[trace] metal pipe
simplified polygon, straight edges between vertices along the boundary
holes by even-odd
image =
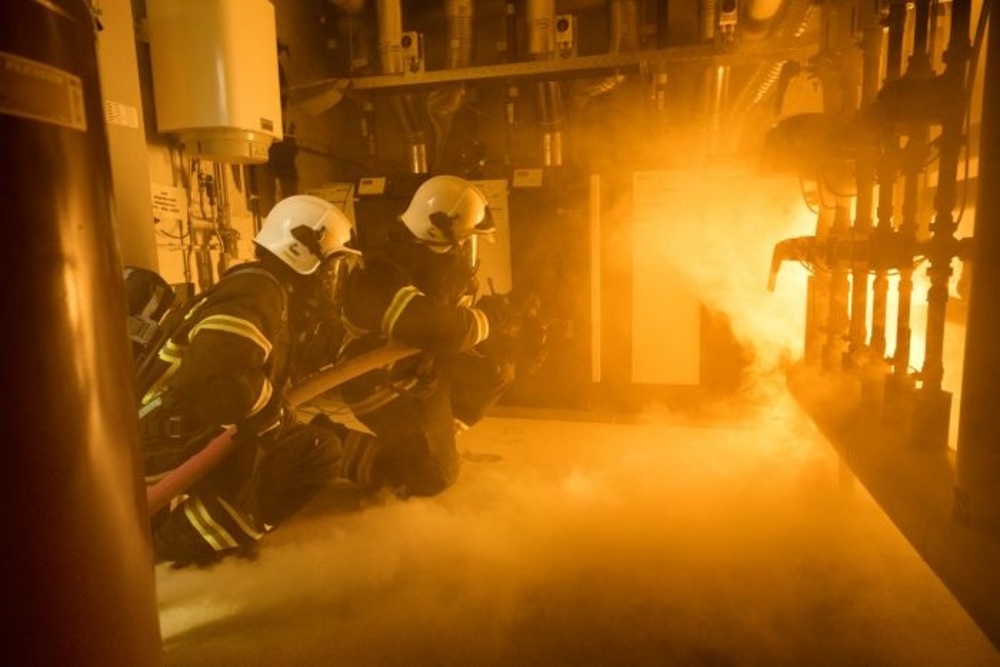
[[[505,46],[506,44],[505,59],[506,62],[515,62],[520,59],[519,49],[519,45],[517,41],[517,27],[518,21],[517,4],[515,0],[507,0],[505,4]]]
[[[400,0],[378,0],[377,5],[378,39],[381,70],[384,75],[402,75],[405,71],[405,62],[402,49],[402,13]],[[426,138],[414,109],[414,102],[410,94],[401,94],[393,98],[392,105],[406,142],[406,160],[411,173],[427,173],[427,155]]]
[[[899,140],[897,131],[892,127],[885,129],[883,141],[883,154],[878,169],[879,192],[877,210],[878,221],[873,238],[873,264],[874,272],[872,302],[872,328],[870,345],[873,364],[882,365],[885,356],[888,289],[888,268],[881,260],[881,250],[891,243],[894,233],[894,188],[897,175]],[[889,6],[887,38],[886,83],[900,79],[902,73],[903,43],[906,15],[906,4],[901,0],[897,0]]]
[[[716,20],[718,13],[718,0],[699,0],[698,12],[699,30],[699,40],[703,43],[710,43],[715,39],[716,31]]]
[[[402,48],[402,12],[400,0],[377,0],[378,48],[381,72],[385,74],[402,74],[405,70],[405,61]]]
[[[837,3],[825,2],[821,6],[821,31],[824,37],[821,44],[821,54],[827,62],[819,71],[823,94],[823,111],[827,117],[847,119],[855,115],[858,106],[855,65],[852,57],[853,35],[854,26]],[[826,322],[821,331],[825,334],[822,349],[822,364],[824,369],[834,371],[842,369],[849,333],[850,264],[846,258],[835,256],[828,260],[829,273],[825,281],[817,281],[817,287],[828,288]],[[838,174],[846,169],[845,160],[833,159],[828,165],[825,161],[820,164],[818,178],[821,201],[832,200],[833,220],[827,233],[834,244],[849,239],[851,232],[851,216],[850,209],[853,193],[846,190],[853,184]]]
[[[537,86],[540,110],[542,133],[542,165],[547,166],[561,166],[563,162],[562,129],[563,125],[563,109],[561,89],[559,81],[539,82]]]
[[[824,369],[834,371],[841,369],[849,331],[848,311],[850,266],[845,259],[834,257],[831,262],[829,273],[829,312],[826,323],[825,339],[822,358]],[[850,198],[830,193],[835,199],[833,219],[829,235],[835,239],[849,238],[850,232]]]
[[[525,17],[527,29],[528,52],[534,59],[547,59],[554,53],[554,30],[555,4],[554,0],[528,0],[525,9]]]
[[[868,281],[870,262],[866,259],[854,263],[852,270],[852,287],[849,340],[847,361],[850,368],[858,368],[862,366],[867,349]],[[882,41],[882,30],[875,7],[869,3],[864,5],[861,19],[863,32],[862,53],[861,97],[860,106],[863,114],[878,95]],[[854,238],[868,239],[873,231],[873,201],[876,171],[875,157],[866,151],[857,156],[856,182],[857,186],[856,214],[853,231]]]
[[[609,6],[609,55],[638,50],[639,44],[639,11],[635,0],[612,0]],[[609,76],[595,80],[583,80],[574,83],[571,89],[572,104],[577,114],[582,114],[585,107],[596,97],[606,95],[617,89],[627,78],[622,74],[617,72]],[[573,142],[578,144],[583,142]]]
[[[919,226],[917,218],[929,129],[925,124],[909,129],[909,137],[903,155],[903,199],[901,209],[902,219],[898,230],[899,240],[907,249],[908,257],[915,250]],[[909,388],[910,353],[912,340],[911,320],[912,312],[913,276],[914,270],[910,265],[899,269],[896,345],[893,355],[893,376],[897,386],[902,382],[904,390]],[[915,5],[913,49],[907,66],[906,77],[912,79],[930,76],[930,59],[927,52],[929,34],[930,0],[919,0]]]
[[[706,119],[705,127],[707,150],[711,153],[716,153],[723,150],[723,139],[727,135],[724,121],[729,104],[731,69],[730,65],[716,65],[708,68],[704,71],[702,85],[704,90],[703,109]]]
[[[445,68],[451,69],[468,67],[471,63],[474,19],[472,0],[446,0],[444,10],[446,25],[446,45]],[[427,103],[428,113],[434,132],[435,154],[435,164],[441,164],[444,158],[444,150],[451,127],[454,115],[463,105],[465,98],[465,84],[458,84],[435,90],[429,94]]]
[[[919,395],[920,407],[916,414],[917,422],[914,426],[915,444],[929,448],[944,449],[948,443],[951,401],[951,393],[943,391],[944,366],[943,361],[945,323],[948,298],[948,287],[958,243],[954,236],[958,226],[953,214],[957,201],[958,170],[965,130],[967,69],[970,58],[970,44],[971,0],[953,0],[950,37],[945,57],[946,67],[941,78],[948,92],[939,144],[940,148],[937,190],[935,194],[935,218],[930,226],[931,236],[928,246],[930,288],[928,292],[928,306],[925,360],[921,375],[922,383]],[[983,133],[985,132],[986,116],[984,111]],[[980,152],[980,161],[987,158]],[[992,192],[985,188],[980,192]]]
[[[971,0],[953,0],[952,5],[951,33],[946,55],[946,68],[942,76],[950,92],[949,99],[954,101],[948,107],[939,140],[940,150],[938,180],[934,203],[935,216],[930,228],[932,234],[929,275],[931,284],[928,296],[928,311],[925,362],[922,375],[924,389],[930,391],[940,390],[944,374],[943,361],[943,346],[945,315],[948,298],[948,283],[952,274],[954,236],[958,226],[953,214],[957,201],[957,189],[958,171],[962,147],[966,112],[966,76],[969,59],[970,45]]]
[[[407,159],[410,172],[419,174],[428,172],[426,141],[425,135],[419,124],[417,117],[414,100],[410,94],[403,94],[393,97],[392,103],[395,114],[401,126],[401,132],[408,149]]]
[[[559,81],[544,81],[537,84],[536,88],[541,130],[541,161],[544,166],[561,166],[563,162],[562,130],[563,122],[563,108],[561,87]],[[554,39],[555,4],[553,0],[528,0],[526,7],[526,16],[529,52],[535,59],[549,59],[555,56]]]

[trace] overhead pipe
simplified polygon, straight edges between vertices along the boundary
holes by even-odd
[[[401,0],[378,0],[376,5],[378,34],[378,50],[381,73],[393,75],[403,74],[405,70],[405,61],[402,46],[402,17]]]
[[[405,61],[402,48],[402,17],[401,0],[378,0],[376,7],[378,30],[378,44],[381,72],[388,75],[402,75],[405,71]],[[415,102],[410,94],[401,94],[393,98],[392,106],[400,125],[402,134],[406,144],[408,168],[413,173],[428,173],[426,136],[416,110]]]
[[[612,0],[609,4],[609,40],[608,55],[639,50],[639,13],[636,0]],[[607,94],[618,88],[625,79],[623,75],[616,73],[595,81],[581,82],[573,87],[571,94],[574,107],[579,109],[583,107],[594,97]]]
[[[444,11],[446,26],[446,34],[445,69],[464,68],[470,66],[472,61],[474,10],[472,0],[445,0]],[[434,133],[435,157],[434,164],[441,164],[454,115],[459,111],[464,103],[466,92],[464,84],[458,84],[432,91],[428,96],[428,112]]]
[[[514,166],[519,162],[520,148],[519,144],[518,111],[520,92],[519,85],[513,80],[508,80],[505,85],[504,115],[506,134],[505,140],[506,144],[505,159],[508,166]],[[505,59],[507,63],[515,62],[519,57],[519,46],[517,36],[519,19],[516,0],[505,0]]]
[[[541,143],[542,164],[547,167],[561,166],[563,162],[562,132],[564,121],[564,117],[561,86],[557,80],[539,82],[536,87],[539,121],[542,132]],[[554,40],[555,0],[527,0],[525,15],[527,26],[528,51],[531,57],[538,60],[544,60],[555,56]]]
[[[784,39],[800,36],[807,28],[814,5],[811,0],[752,0],[746,4],[744,25],[740,36],[746,41],[769,39]],[[733,104],[732,118],[748,118],[755,107],[768,100],[775,99],[776,114],[780,112],[785,92],[792,77],[802,72],[802,64],[787,60],[777,60],[757,66],[756,71],[742,87]]]
[[[564,116],[561,89],[559,81],[545,81],[537,83],[538,102],[541,119],[540,123],[542,130],[542,164],[547,167],[561,166],[563,162],[562,129]]]
[[[711,152],[717,151],[722,128],[722,118],[729,99],[730,66],[725,64],[707,66],[702,75],[702,111],[707,120],[708,145]],[[699,30],[699,41],[704,44],[717,42],[717,19],[719,11],[719,0],[699,0],[698,10]]]
[[[718,14],[718,10],[719,0],[699,0],[698,9],[699,35],[699,41],[702,43],[710,43],[714,41],[716,36],[716,18]]]
[[[428,169],[427,156],[427,148],[425,134],[421,126],[413,96],[409,94],[403,94],[392,97],[392,106],[400,126],[400,130],[405,142],[408,152],[407,156],[410,173],[418,174],[427,173]]]

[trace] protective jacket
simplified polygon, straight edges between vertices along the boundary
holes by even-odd
[[[489,320],[486,313],[470,305],[475,288],[471,276],[441,256],[441,266],[423,272],[407,266],[391,255],[377,255],[367,261],[363,270],[354,272],[349,278],[342,310],[342,320],[346,334],[338,359],[343,361],[391,342],[395,342],[421,350],[423,354],[403,360],[379,370],[370,372],[344,385],[341,394],[357,416],[361,417],[395,399],[400,394],[417,390],[419,384],[434,381],[434,356],[469,351],[489,336]],[[430,252],[418,247],[414,252]]]
[[[365,374],[339,387],[340,396],[375,437],[355,431],[344,435],[345,451],[342,463],[342,476],[367,486],[387,486],[403,495],[433,495],[448,487],[457,478],[458,460],[454,441],[456,418],[468,424],[478,419],[488,404],[496,400],[502,382],[495,364],[479,355],[475,349],[490,336],[490,314],[471,305],[476,289],[473,273],[455,256],[438,254],[412,243],[398,241],[384,254],[366,257],[365,267],[350,274],[341,311],[346,336],[338,358],[341,362],[393,341],[420,350],[419,354]]]
[[[154,547],[159,558],[177,561],[210,561],[228,552],[252,546],[268,528],[258,510],[255,480],[260,445],[278,437],[282,422],[281,398],[289,377],[294,342],[288,321],[295,317],[292,279],[281,275],[281,267],[269,267],[259,262],[236,266],[192,306],[181,325],[160,348],[150,384],[140,399],[140,429],[147,483],[152,484],[192,456],[227,426],[236,425],[238,444],[235,453],[153,519]]]

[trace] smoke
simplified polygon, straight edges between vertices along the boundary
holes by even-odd
[[[812,234],[815,230],[815,216],[802,200],[797,178],[781,175],[766,175],[747,164],[729,163],[717,166],[668,172],[669,195],[662,196],[660,217],[669,223],[662,226],[656,246],[660,255],[707,307],[726,315],[738,340],[753,351],[755,369],[760,372],[771,370],[789,359],[801,357],[805,327],[805,283],[808,273],[798,264],[787,264],[781,268],[774,293],[766,290],[774,244],[785,238]]]
[[[255,561],[231,560],[207,570],[157,570],[167,665],[442,665],[981,665],[1000,664],[992,648],[862,489],[847,483],[828,444],[788,397],[722,426],[670,423],[653,416],[632,424],[490,418],[460,437],[467,459],[457,485],[437,498],[402,501],[387,497],[366,498],[347,486],[332,486],[301,515],[266,539]]]
[[[726,315],[734,335],[753,359],[740,393],[713,407],[714,421],[653,406],[631,423],[489,418],[460,437],[466,460],[458,483],[438,498],[403,501],[387,496],[365,497],[349,486],[334,484],[304,512],[266,538],[256,560],[228,560],[207,570],[156,569],[166,665],[703,665],[976,665],[1000,665],[998,654],[878,507],[840,464],[830,446],[784,390],[782,370],[803,352],[807,271],[792,263],[782,267],[774,293],[766,290],[773,245],[784,238],[813,234],[817,220],[802,201],[797,177],[759,174],[751,165],[729,164],[692,171],[674,170],[660,211],[648,205],[646,216],[663,219],[652,238],[657,256],[709,309]]]

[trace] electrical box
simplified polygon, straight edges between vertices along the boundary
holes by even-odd
[[[577,16],[570,14],[560,14],[555,17],[554,30],[554,42],[557,55],[561,58],[575,57],[577,54],[577,44],[578,40],[577,29]]]
[[[425,69],[425,64],[423,41],[423,35],[415,31],[406,31],[402,33],[401,42],[402,57],[404,62],[405,73],[410,74],[422,73]]]
[[[157,128],[159,132],[176,135],[189,153],[218,161],[240,163],[259,163],[267,161],[270,144],[283,139],[274,8],[270,0],[147,0],[147,14]]]

